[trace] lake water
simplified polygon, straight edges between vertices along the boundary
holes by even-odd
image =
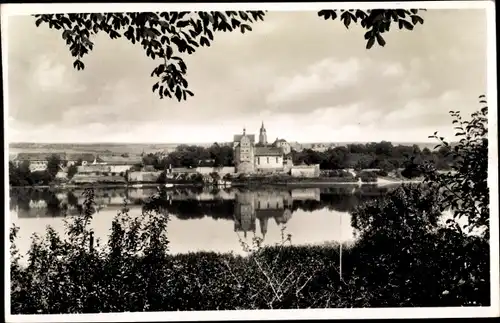
[[[176,188],[168,190],[167,212],[172,215],[168,228],[168,237],[170,241],[170,253],[182,253],[200,251],[210,251],[244,253],[240,243],[240,238],[248,242],[255,236],[264,238],[264,244],[271,245],[282,241],[282,232],[291,235],[291,241],[294,245],[336,242],[349,244],[355,241],[355,233],[351,225],[350,212],[362,202],[377,198],[397,187],[357,186],[343,186],[334,187],[285,189],[277,188],[252,190],[235,188],[215,191],[205,188]],[[11,222],[20,227],[16,244],[23,255],[28,251],[31,241],[30,237],[34,232],[43,235],[47,226],[51,225],[59,234],[64,235],[64,214],[72,215],[78,213],[84,200],[83,189],[63,190],[35,189],[10,189],[10,210]],[[95,193],[100,210],[94,216],[92,225],[97,238],[106,241],[111,227],[111,222],[126,200],[129,205],[131,215],[141,215],[141,206],[144,200],[156,192],[157,188],[129,189],[98,189]]]

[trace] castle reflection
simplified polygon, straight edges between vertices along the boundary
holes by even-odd
[[[162,207],[171,215],[184,220],[209,217],[234,221],[234,230],[245,234],[257,231],[257,223],[262,236],[266,234],[269,220],[273,220],[277,225],[286,224],[297,210],[309,212],[325,208],[342,212],[350,212],[357,205],[366,200],[378,197],[386,192],[388,188],[366,187],[362,189],[347,186],[341,187],[315,188],[296,188],[292,189],[276,188],[252,190],[235,188],[218,190],[206,188],[177,188],[167,190]],[[46,189],[10,189],[10,208],[20,218],[57,217],[68,215],[75,215],[81,212],[84,200],[83,189],[78,189],[63,191],[53,191]],[[158,188],[153,188],[135,189],[96,189],[95,194],[95,201],[98,209],[114,210],[119,211],[126,202],[131,212],[138,212],[150,196],[158,192]]]
[[[294,195],[296,199],[303,199],[320,200],[320,192],[319,188],[309,188],[307,189],[284,191],[269,191],[247,192],[241,192],[236,194],[235,213],[235,219],[234,230],[237,232],[243,232],[246,238],[247,232],[251,232],[255,233],[256,229],[256,220],[258,220],[261,234],[264,238],[267,232],[269,218],[273,218],[277,225],[286,224],[292,216],[292,212]]]

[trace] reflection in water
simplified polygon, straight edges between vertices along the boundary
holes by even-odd
[[[287,231],[293,236],[294,244],[314,244],[335,241],[349,241],[354,239],[349,213],[361,202],[376,198],[389,190],[372,186],[354,187],[349,185],[325,188],[305,188],[295,189],[275,188],[254,190],[242,189],[232,189],[216,190],[204,188],[176,188],[167,191],[165,207],[167,212],[174,216],[169,224],[168,233],[171,251],[176,253],[203,250],[210,250],[224,252],[242,252],[241,247],[234,234],[241,232],[246,240],[248,233],[260,235],[269,244],[280,242],[282,234],[281,229],[286,224]],[[32,232],[43,234],[47,225],[51,225],[59,234],[64,232],[63,219],[64,215],[76,215],[82,210],[83,196],[83,189],[68,190],[28,189],[11,189],[10,194],[11,219],[20,227],[19,244],[21,251],[28,250]],[[112,219],[123,206],[124,202],[128,204],[131,216],[141,214],[141,206],[146,199],[158,191],[156,187],[137,189],[98,189],[95,193],[95,200],[100,210],[94,217],[92,225],[98,237],[103,241],[107,240]]]
[[[362,202],[375,198],[388,192],[388,187],[366,186],[359,188],[348,186],[338,186],[340,187],[317,188],[251,190],[232,189],[218,190],[198,188],[184,188],[166,191],[169,202],[168,211],[181,219],[192,219],[207,216],[217,219],[234,219],[234,214],[241,214],[242,208],[236,204],[253,208],[251,212],[271,210],[289,210],[293,212],[299,210],[312,212],[326,208],[333,211],[349,212]],[[10,189],[10,210],[15,212],[19,218],[40,217],[58,217],[78,214],[84,201],[83,189],[78,189],[63,191],[44,189]],[[122,189],[97,189],[95,195],[95,202],[100,208],[117,209],[123,206],[124,202],[130,205],[142,205],[145,200],[157,192],[157,188],[135,189]]]

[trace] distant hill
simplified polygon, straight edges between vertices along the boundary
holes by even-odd
[[[83,152],[92,153],[108,153],[117,154],[128,153],[132,154],[151,153],[162,151],[169,153],[182,143],[32,143],[20,142],[18,143],[9,143],[9,153],[28,152],[58,152],[79,153]],[[349,144],[365,144],[369,142],[319,142],[317,143],[297,143],[304,148],[309,148],[315,145],[321,144],[327,146],[345,146]],[[421,149],[428,148],[433,150],[437,143],[433,142],[392,142],[393,145],[418,145]],[[186,145],[195,145],[208,147],[214,143],[190,143]]]

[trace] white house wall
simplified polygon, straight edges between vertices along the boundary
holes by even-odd
[[[268,170],[283,169],[283,157],[281,156],[256,156],[255,159],[255,168],[258,170]]]

